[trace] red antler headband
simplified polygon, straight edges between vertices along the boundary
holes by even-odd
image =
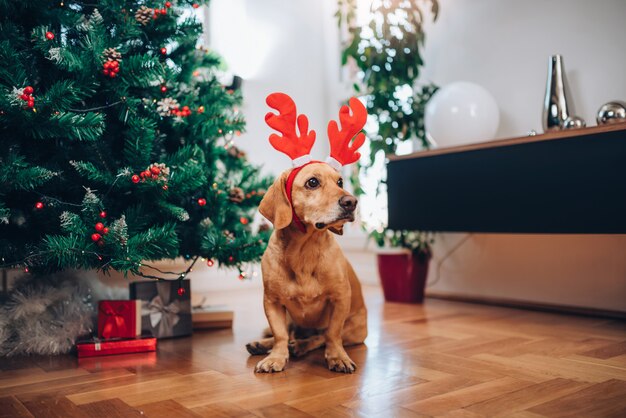
[[[309,153],[315,141],[315,131],[308,131],[308,118],[303,114],[297,115],[296,106],[292,98],[283,93],[271,93],[266,100],[268,105],[279,112],[278,114],[268,112],[265,117],[266,124],[283,135],[271,134],[269,138],[270,144],[277,150],[285,154],[291,158],[293,167],[300,167],[312,161]],[[342,106],[339,112],[339,120],[341,124],[341,129],[336,121],[330,121],[327,129],[330,146],[330,156],[326,159],[327,163],[337,170],[340,170],[342,166],[354,163],[360,158],[360,153],[356,151],[362,146],[365,140],[365,136],[361,131],[367,121],[367,112],[365,107],[357,98],[351,98],[348,106]],[[296,124],[298,129],[296,133]]]
[[[272,108],[278,111],[278,115],[269,111],[265,117],[266,124],[283,135],[271,134],[269,138],[270,143],[274,148],[290,157],[294,168],[287,179],[286,188],[287,196],[293,211],[293,220],[301,231],[305,233],[305,227],[295,213],[291,199],[293,183],[298,172],[306,165],[313,163],[320,163],[320,161],[312,161],[310,151],[315,141],[315,131],[308,132],[308,118],[303,114],[297,115],[296,106],[292,98],[284,93],[272,93],[267,97],[266,102]],[[365,140],[365,136],[361,131],[367,121],[367,112],[365,107],[357,98],[351,98],[348,106],[342,106],[339,112],[339,120],[341,124],[341,129],[336,121],[330,121],[327,129],[330,146],[330,156],[324,161],[338,171],[342,166],[354,163],[360,158],[360,154],[357,150],[362,146]],[[299,135],[296,131],[296,124],[298,129]]]

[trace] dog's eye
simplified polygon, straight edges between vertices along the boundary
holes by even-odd
[[[343,188],[343,179],[340,178],[337,182],[337,185],[341,188]]]
[[[306,183],[306,187],[310,189],[314,189],[318,187],[319,187],[320,184],[318,179],[314,177],[309,179],[308,179]]]

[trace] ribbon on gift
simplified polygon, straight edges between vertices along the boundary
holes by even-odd
[[[182,306],[179,300],[171,301],[171,293],[172,287],[169,282],[156,282],[157,294],[147,305],[146,309],[142,309],[142,315],[149,315],[150,324],[153,330],[155,330],[155,335],[160,338],[165,337],[169,337],[174,335],[174,328],[180,321],[179,313],[188,313],[186,308]]]
[[[117,337],[121,335],[126,335],[128,332],[127,328],[128,326],[126,319],[128,316],[128,310],[126,304],[121,304],[111,305],[107,304],[100,307],[100,315],[104,315],[106,319],[102,331],[102,337],[106,339],[113,337]]]

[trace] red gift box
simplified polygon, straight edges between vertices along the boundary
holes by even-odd
[[[104,300],[99,302],[98,327],[98,338],[106,339],[115,338],[134,338],[141,335],[141,300]]]
[[[141,338],[112,340],[102,341],[95,338],[91,340],[76,342],[77,353],[79,358],[120,354],[134,353],[156,351],[157,340],[153,337],[139,337]]]

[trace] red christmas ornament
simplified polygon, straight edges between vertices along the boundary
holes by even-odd
[[[48,31],[45,35],[46,39],[50,40],[54,39],[55,35],[52,32]]]
[[[167,14],[167,10],[166,8],[162,8],[161,10],[161,14],[163,15]]]
[[[106,218],[107,214],[106,211],[101,211],[99,215],[102,218]]]
[[[102,232],[104,232],[102,233],[106,235],[107,233],[108,235],[109,229],[108,227],[104,227]]]
[[[199,198],[197,201],[198,205],[201,206],[205,206],[207,202],[206,203],[206,199],[202,198]]]
[[[246,217],[241,217],[240,219],[240,223],[244,225],[246,225],[250,222],[249,221]]]
[[[163,48],[160,48],[160,52],[162,55],[166,55],[167,53],[167,49],[165,47],[161,47]]]
[[[104,228],[104,224],[100,222],[96,223],[94,228],[95,228],[96,231],[101,232],[102,232]]]
[[[167,87],[164,85],[160,87],[160,91],[163,93],[167,92]]]
[[[181,286],[182,287],[179,287],[177,291],[178,295],[182,297],[185,293],[185,289]]]
[[[214,266],[214,261],[212,259],[208,259],[207,262],[207,266],[210,267]]]
[[[26,86],[23,91],[25,95],[32,95],[34,91],[33,87],[31,86]]]
[[[172,4],[170,1],[166,1],[168,2],[165,2],[165,7],[170,8],[171,8]]]
[[[234,260],[234,255],[233,257],[232,255],[228,257],[228,261],[232,263],[235,259]]]
[[[97,242],[101,240],[102,236],[98,233],[95,233],[91,235],[91,237],[92,241]]]
[[[32,99],[27,102],[27,107],[29,108],[33,108],[35,105],[34,99],[33,101]]]
[[[21,95],[20,94],[20,98],[24,101],[29,101],[31,98],[32,97],[25,93]]]
[[[134,183],[138,183],[140,181],[140,177],[137,175],[133,175],[131,178],[132,182]]]
[[[40,201],[35,204],[35,208],[39,210],[43,209],[44,205],[42,201],[41,203]]]

